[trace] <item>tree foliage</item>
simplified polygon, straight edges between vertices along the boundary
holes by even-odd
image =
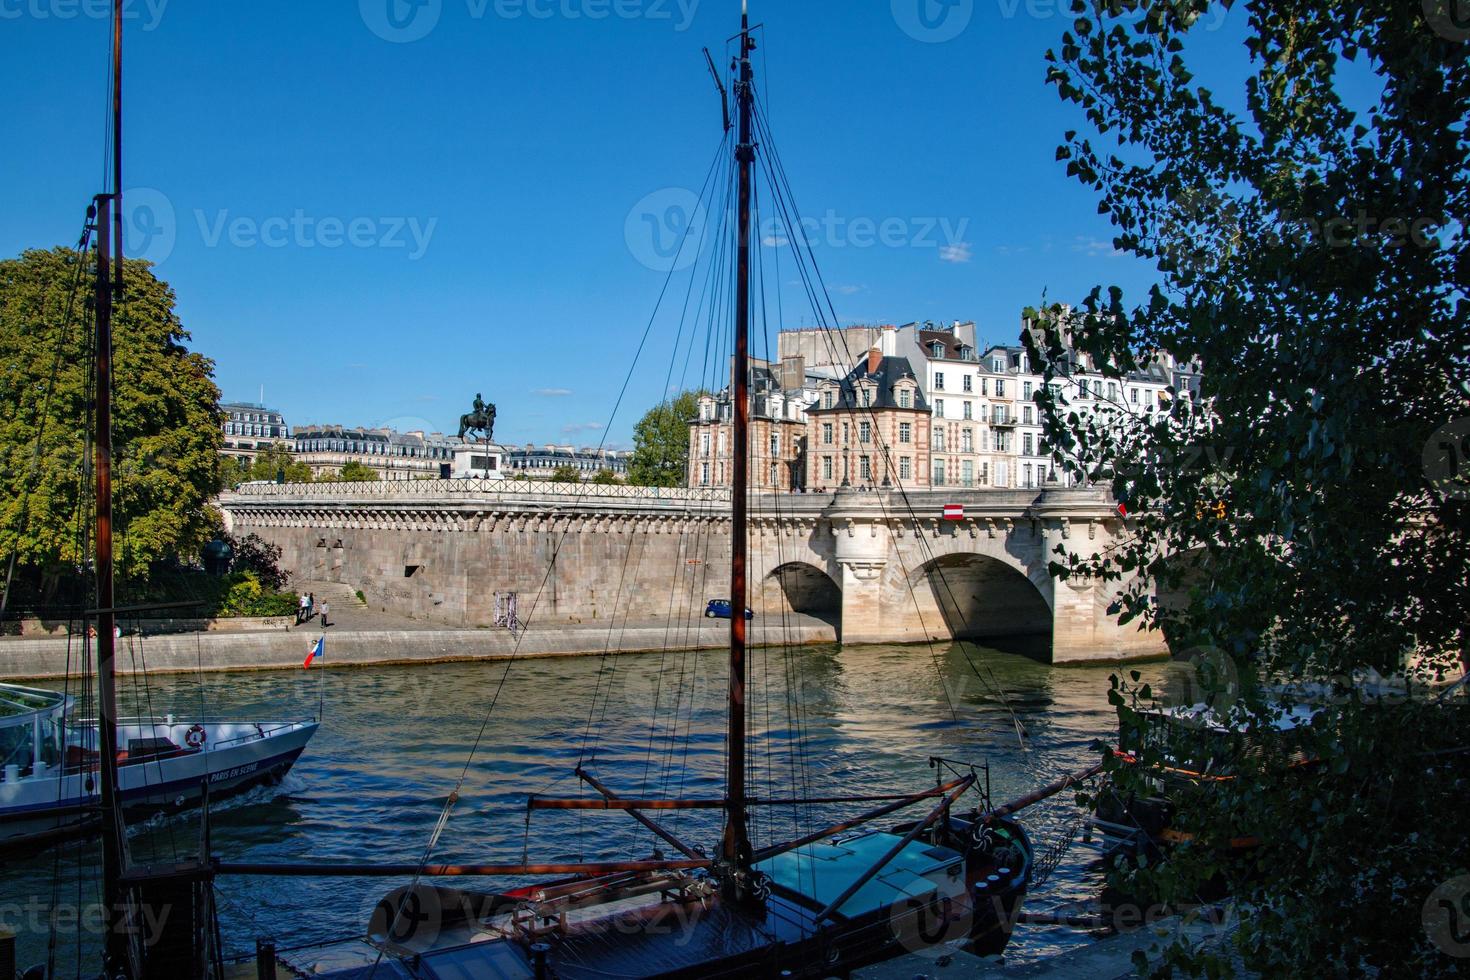
[[[678,487],[685,484],[689,447],[689,423],[697,415],[700,392],[685,392],[650,409],[636,425],[634,431],[634,448],[629,461],[628,483],[639,486]]]
[[[288,483],[311,483],[314,477],[310,464],[299,462],[284,442],[275,442],[267,449],[259,452],[248,462],[228,456],[222,461],[220,485],[222,489],[234,487],[245,481],[266,481],[275,482],[281,479]]]
[[[596,485],[617,485],[621,483],[621,480],[613,470],[604,468],[597,471],[592,477],[591,482]]]
[[[84,442],[91,414],[90,318],[92,259],[67,248],[27,251],[18,258],[0,261],[0,404],[5,406],[0,423],[0,556],[16,555],[20,565],[55,573],[81,560],[79,505],[92,494]],[[212,362],[185,347],[190,338],[175,313],[172,288],[154,277],[147,262],[126,262],[124,300],[114,317],[113,402],[115,549],[119,572],[131,577],[144,573],[152,561],[193,554],[214,529],[207,503],[218,486],[219,452],[223,439]]]
[[[1117,378],[1168,353],[1203,366],[1200,398],[1175,397],[1114,436],[1046,387],[1037,396],[1059,464],[1130,501],[1129,543],[1101,557],[1058,551],[1055,573],[1104,577],[1120,586],[1119,616],[1166,629],[1175,646],[1216,663],[1196,693],[1242,706],[1254,735],[1269,729],[1283,682],[1320,681],[1327,696],[1297,745],[1237,754],[1243,778],[1214,785],[1177,818],[1198,839],[1163,866],[1119,870],[1118,883],[1147,900],[1187,903],[1208,882],[1224,881],[1247,910],[1235,942],[1247,966],[1269,975],[1432,975],[1463,967],[1425,927],[1435,889],[1468,871],[1461,815],[1470,784],[1462,756],[1434,754],[1470,744],[1464,709],[1402,697],[1389,704],[1365,694],[1364,675],[1411,670],[1421,681],[1456,667],[1470,644],[1465,601],[1470,562],[1464,452],[1470,449],[1470,259],[1460,222],[1469,214],[1470,40],[1434,21],[1435,3],[1179,2],[1074,4],[1075,23],[1049,58],[1048,81],[1084,114],[1094,136],[1068,133],[1057,154],[1069,173],[1094,191],[1117,230],[1114,247],[1155,264],[1161,283],[1135,304],[1116,287],[1094,290],[1076,310],[1041,310],[1026,343],[1051,376],[1064,371],[1073,348]],[[1195,78],[1187,58],[1209,6],[1247,28],[1241,98],[1218,98]],[[1112,695],[1125,728],[1140,725],[1134,703],[1157,696],[1133,675],[1116,679]],[[1215,845],[1248,834],[1262,841],[1244,860],[1224,860]],[[1124,789],[1144,790],[1136,770],[1109,761]],[[1169,954],[1174,965],[1204,969],[1202,958],[1180,945]],[[1171,589],[1188,597],[1176,605],[1158,601]]]
[[[549,477],[549,481],[555,483],[582,483],[580,471],[575,467],[570,465],[560,465],[555,468]]]
[[[374,482],[379,480],[379,475],[376,470],[357,460],[351,460],[344,464],[336,476],[336,480],[340,482]]]

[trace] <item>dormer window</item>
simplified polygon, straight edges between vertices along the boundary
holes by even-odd
[[[905,386],[899,388],[897,394],[899,408],[912,408],[912,391],[909,387]]]
[[[944,344],[938,340],[930,343],[931,356],[938,358],[942,358],[944,355]]]

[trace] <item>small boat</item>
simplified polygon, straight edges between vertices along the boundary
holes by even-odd
[[[1175,813],[1188,796],[1236,779],[1239,756],[1235,743],[1248,735],[1244,712],[1231,709],[1223,713],[1204,703],[1183,706],[1163,707],[1141,712],[1142,726],[1120,731],[1116,755],[1126,766],[1148,766],[1144,779],[1147,792],[1126,791],[1109,781],[1097,794],[1094,825],[1109,838],[1137,844],[1172,845],[1191,841],[1194,836],[1173,826]],[[1294,732],[1310,725],[1320,708],[1300,703],[1279,705],[1268,730],[1256,730],[1249,738],[1274,740],[1289,751]],[[1258,838],[1245,831],[1228,841],[1229,850],[1245,850],[1255,846]],[[1308,769],[1315,760],[1297,751],[1292,764]],[[1144,763],[1145,753],[1156,748],[1161,761],[1155,765]]]
[[[193,722],[168,717],[161,719],[119,719],[116,725],[118,801],[128,819],[137,820],[197,805],[206,791],[216,800],[258,785],[279,783],[319,727],[315,721],[261,722]],[[97,829],[101,801],[99,731],[94,721],[73,721],[77,699],[57,692],[0,683],[0,849],[9,850]]]

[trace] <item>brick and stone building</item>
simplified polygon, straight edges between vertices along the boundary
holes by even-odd
[[[749,480],[752,490],[799,491],[808,486],[805,459],[807,429],[805,387],[782,388],[780,374],[764,361],[752,366],[750,433],[751,446]],[[733,406],[728,388],[717,395],[706,394],[699,400],[698,415],[690,422],[689,462],[686,482],[689,487],[729,487],[732,483]]]
[[[930,485],[930,406],[909,359],[885,352],[880,345],[871,349],[843,378],[819,381],[816,402],[807,409],[807,485],[816,491],[845,487],[925,487]]]

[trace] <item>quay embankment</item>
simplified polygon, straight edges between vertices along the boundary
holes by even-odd
[[[666,650],[719,649],[729,644],[728,622],[721,620],[701,621],[697,626],[684,623],[583,626],[528,627],[516,635],[505,629],[388,628],[321,628],[315,624],[267,632],[256,631],[180,633],[157,636],[125,636],[118,640],[117,672],[182,673],[254,670],[299,670],[316,637],[326,635],[326,655],[311,667],[339,668],[465,661],[645,653]],[[0,638],[0,680],[37,680],[55,678],[80,671],[81,637]],[[832,643],[837,637],[833,626],[809,618],[798,625],[751,624],[752,646]]]

